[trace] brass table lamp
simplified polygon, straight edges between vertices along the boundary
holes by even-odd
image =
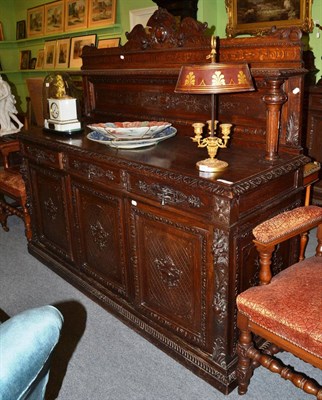
[[[251,91],[255,89],[254,88],[251,75],[247,63],[215,63],[216,47],[216,41],[212,36],[211,53],[206,57],[212,61],[206,64],[182,65],[174,92],[192,94],[211,94],[211,120],[207,121],[208,127],[208,135],[203,138],[203,129],[205,124],[200,122],[193,124],[195,135],[192,140],[198,144],[198,147],[207,147],[209,158],[198,162],[197,166],[200,171],[207,172],[214,172],[224,170],[229,164],[215,158],[219,148],[226,148],[230,136],[230,132],[232,125],[227,123],[219,125],[217,120],[215,120],[215,94],[222,94]],[[221,137],[216,135],[217,125],[221,127]]]

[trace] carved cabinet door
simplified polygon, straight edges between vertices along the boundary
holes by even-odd
[[[101,190],[75,179],[71,181],[73,211],[75,231],[78,262],[81,267],[82,271],[99,284],[115,293],[124,297],[128,296],[126,267],[125,252],[125,244],[123,228],[123,207],[122,199],[118,196],[106,191]]]
[[[210,351],[211,347],[212,327],[213,314],[211,310],[211,301],[213,290],[213,275],[209,253],[210,234],[208,225],[199,224],[184,217],[176,215],[174,211],[165,213],[161,207],[152,207],[145,204],[132,201],[129,210],[130,216],[132,268],[134,272],[135,292],[135,307],[152,322],[168,330],[169,334],[181,337],[198,347]]]
[[[52,169],[46,169],[41,166],[31,164],[30,165],[30,171],[32,190],[32,217],[34,218],[33,231],[34,239],[38,245],[44,246],[57,258],[66,260],[73,264],[74,260],[72,246],[70,226],[68,212],[68,200],[66,197],[66,185],[64,175],[59,171]]]

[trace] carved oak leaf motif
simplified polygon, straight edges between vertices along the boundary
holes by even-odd
[[[154,263],[156,267],[159,271],[160,272],[162,281],[169,287],[173,287],[178,286],[179,281],[181,276],[183,272],[176,267],[173,261],[170,256],[167,255],[165,258],[161,259],[155,259]]]
[[[108,242],[109,233],[106,232],[103,227],[99,221],[98,221],[94,224],[90,224],[90,231],[93,238],[94,243],[98,246],[100,250],[102,250],[107,246]]]
[[[58,207],[56,206],[55,205],[52,199],[53,198],[50,198],[44,202],[45,207],[47,214],[52,221],[55,221],[57,217],[57,215]]]

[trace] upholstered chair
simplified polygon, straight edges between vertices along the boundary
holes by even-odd
[[[34,308],[17,314],[0,325],[0,399],[7,400],[41,400],[45,398],[45,393],[50,371],[50,360],[56,345],[59,341],[61,329],[63,324],[63,317],[57,308],[48,305],[42,307]]]
[[[283,364],[275,355],[281,350],[289,352],[317,368],[322,369],[322,208],[315,206],[304,206],[281,214],[257,226],[253,231],[255,238],[254,242],[259,253],[260,263],[260,285],[248,289],[237,296],[237,306],[238,310],[237,323],[240,333],[238,347],[239,360],[237,370],[239,394],[245,394],[247,390],[254,368],[260,365],[288,380],[307,393],[314,395],[317,399],[322,400],[322,387],[319,383]],[[316,256],[304,259],[280,272],[272,278],[271,265],[271,257],[277,245],[282,242],[298,235],[304,235],[317,225],[317,239]],[[256,347],[253,337],[265,339],[266,343],[262,350]]]

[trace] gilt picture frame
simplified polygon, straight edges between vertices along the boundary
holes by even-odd
[[[79,30],[83,28],[87,28],[88,24],[88,0],[65,0],[65,31],[67,32],[77,30]]]
[[[97,48],[101,49],[102,48],[107,48],[118,47],[120,46],[120,42],[121,38],[119,37],[115,38],[102,39],[98,40],[98,43]]]
[[[70,50],[69,67],[72,68],[80,68],[82,65],[82,58],[81,60],[82,50],[84,46],[87,46],[96,45],[96,34],[91,34],[93,35],[88,35],[72,37],[71,40]]]
[[[37,55],[37,59],[35,67],[36,70],[43,69],[44,67],[44,49],[39,49]]]
[[[57,40],[56,47],[56,54],[55,67],[58,68],[68,68],[69,63],[70,47],[70,38],[64,38],[66,39],[61,39]]]
[[[261,35],[271,31],[274,27],[278,29],[281,28],[298,27],[304,32],[312,32],[314,25],[312,19],[312,6],[313,0],[286,0],[278,2],[271,0],[225,0],[226,8],[228,15],[228,23],[226,27],[226,33],[228,37],[234,37],[241,34]]]
[[[29,38],[43,36],[44,32],[44,14],[45,10],[44,5],[41,6],[28,9],[27,10],[27,37]]]
[[[58,33],[62,33],[64,29],[64,14],[65,10],[64,1],[60,0],[61,1],[57,1],[50,3],[45,4],[45,18],[44,27],[45,27],[44,31],[46,35],[51,34]]]
[[[49,69],[53,68],[55,67],[56,51],[56,40],[52,40],[50,41],[46,41],[44,47],[44,68]]]
[[[96,0],[89,0],[88,23],[88,27],[95,27],[106,26],[110,25],[115,24],[116,18],[116,0],[104,0],[99,2]]]

